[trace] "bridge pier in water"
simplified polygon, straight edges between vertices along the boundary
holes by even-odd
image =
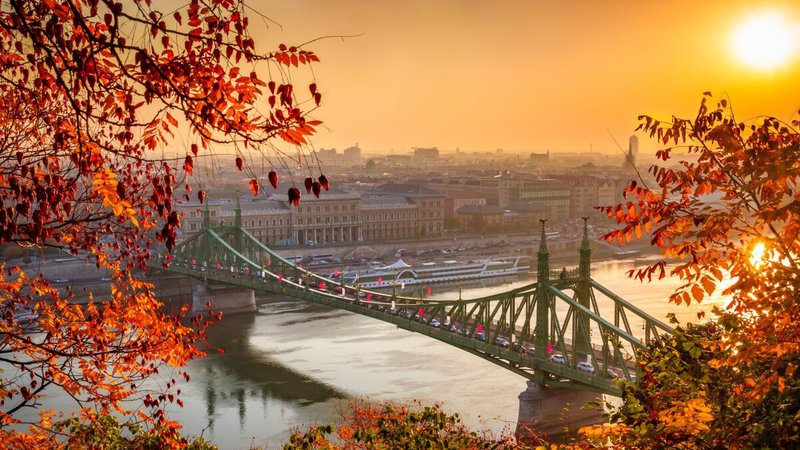
[[[250,289],[240,288],[196,282],[193,287],[192,296],[192,313],[204,313],[209,311],[208,304],[213,312],[221,312],[225,315],[251,313],[256,311],[254,291]]]
[[[519,409],[517,426],[515,432],[517,438],[523,438],[531,437],[531,433],[546,433],[549,438],[556,442],[564,441],[568,435],[575,435],[580,427],[604,422],[604,411],[600,408],[584,410],[580,408],[585,404],[598,398],[603,394],[595,392],[556,387],[543,386],[530,379],[527,383],[527,389],[519,395]]]

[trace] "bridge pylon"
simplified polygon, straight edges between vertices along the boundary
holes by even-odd
[[[549,252],[547,248],[545,228],[546,219],[541,219],[541,231],[540,244],[537,256],[537,287],[535,295],[536,308],[535,345],[535,355],[539,358],[545,359],[549,356],[547,350],[550,343],[550,331],[549,326],[550,318],[551,296],[546,286],[549,280],[550,271],[549,266]],[[543,373],[541,379],[536,381],[544,382]]]
[[[583,217],[584,225],[582,242],[579,250],[580,260],[579,258],[578,281],[575,291],[575,300],[587,309],[592,309],[591,300],[592,293],[591,284],[591,271],[590,267],[591,259],[591,248],[588,233],[588,217]],[[573,365],[580,361],[585,361],[588,355],[592,355],[592,348],[590,326],[590,321],[589,317],[583,314],[577,313],[573,315],[573,324],[572,328],[573,334],[574,351],[572,352],[573,360]]]

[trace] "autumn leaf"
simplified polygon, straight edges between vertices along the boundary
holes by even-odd
[[[253,194],[253,196],[257,196],[259,192],[259,186],[260,188],[258,181],[255,179],[250,179],[249,184],[250,188]]]

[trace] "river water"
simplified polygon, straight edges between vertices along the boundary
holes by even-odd
[[[514,431],[519,406],[517,397],[526,387],[525,379],[468,353],[421,335],[398,329],[393,325],[347,312],[330,309],[294,299],[260,298],[258,314],[226,317],[208,331],[210,342],[225,349],[224,353],[211,352],[208,357],[190,363],[191,382],[180,384],[185,407],[174,411],[172,418],[184,423],[186,435],[202,435],[226,449],[244,449],[252,447],[279,448],[294,428],[334,421],[351,402],[363,399],[403,402],[441,403],[447,412],[460,412],[467,426],[476,429],[489,429],[497,433]],[[627,278],[626,271],[643,260],[593,262],[592,275],[601,284],[658,318],[664,319],[672,311],[682,322],[694,320],[701,307],[671,306],[665,299],[678,285],[678,281],[668,279],[643,285]],[[473,298],[514,288],[532,282],[524,279],[496,285],[476,286],[460,285],[462,298]],[[456,298],[459,286],[435,285],[431,295],[436,298]],[[49,407],[66,407],[66,400],[55,395],[46,402]],[[705,311],[725,300],[716,296],[701,306]]]

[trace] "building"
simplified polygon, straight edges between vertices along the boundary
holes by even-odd
[[[418,209],[417,205],[404,196],[383,196],[367,197],[363,199],[361,205],[363,229],[363,236],[365,240],[413,239],[417,236],[417,223]]]
[[[357,142],[355,145],[344,149],[343,152],[343,159],[346,164],[353,165],[361,165],[361,150]]]
[[[444,193],[444,218],[455,216],[455,211],[460,207],[469,205],[474,206],[482,206],[487,204],[487,196],[476,191],[468,190],[451,190]]]
[[[337,156],[338,154],[336,148],[330,148],[328,149],[324,148],[320,148],[317,152],[317,158],[322,162],[328,163],[337,162]]]
[[[546,153],[530,153],[530,162],[536,165],[547,165],[550,161],[550,153],[548,149]]]
[[[388,183],[377,187],[369,192],[369,196],[378,197],[404,197],[417,206],[416,228],[417,232],[415,237],[439,237],[443,235],[444,231],[444,195],[441,193],[428,188],[420,184],[410,184]]]
[[[638,136],[632,135],[629,139],[629,147],[627,152],[622,166],[623,172],[626,176],[632,176],[636,175],[637,171],[636,166],[637,162],[636,160],[638,153]]]
[[[411,155],[387,155],[386,158],[387,163],[394,166],[406,167],[411,164]]]
[[[414,158],[419,161],[420,160],[431,160],[439,158],[439,151],[437,147],[431,147],[429,148],[414,148]]]
[[[514,184],[514,188],[510,194],[508,204],[538,204],[546,206],[551,210],[548,219],[555,224],[562,223],[568,220],[570,209],[570,190],[568,186],[558,180],[548,179],[541,180],[521,180]]]
[[[284,243],[292,237],[292,214],[287,202],[264,199],[257,201],[240,201],[242,212],[242,226],[249,231],[265,245],[277,245]],[[191,202],[177,205],[175,209],[183,214],[181,230],[185,238],[201,230],[203,226],[203,211],[204,206],[197,202]],[[236,200],[230,199],[209,201],[207,206],[209,210],[212,225],[233,225],[235,216]]]
[[[426,185],[433,189],[448,193],[466,190],[474,191],[486,196],[486,204],[498,206],[505,209],[510,204],[528,203],[542,204],[550,209],[549,219],[559,223],[565,221],[569,218],[570,210],[570,190],[568,186],[560,181],[553,179],[539,179],[517,178],[507,173],[502,173],[494,176],[474,177],[453,177],[430,180]]]
[[[253,198],[246,196],[239,199],[238,204],[242,212],[242,226],[266,245],[310,245],[368,240],[411,239],[426,236],[441,236],[444,230],[443,219],[443,195],[420,186],[391,184],[376,187],[373,194],[363,195],[356,192],[345,192],[333,187],[318,198],[304,193],[299,206],[290,206],[286,194],[280,193],[268,186],[264,190],[266,195]],[[202,205],[195,201],[176,205],[176,209],[183,215],[182,226],[183,238],[201,230],[203,221]],[[212,225],[233,224],[237,205],[237,199],[208,201]]]
[[[596,211],[594,207],[599,205],[598,200],[598,181],[595,177],[586,175],[558,175],[551,177],[567,186],[570,193],[569,212],[569,217],[572,218],[590,217],[596,215]]]
[[[550,208],[544,204],[526,203],[509,204],[505,211],[503,222],[506,228],[522,231],[538,231],[539,221],[548,219],[550,216]]]
[[[455,216],[464,229],[476,232],[482,232],[494,228],[496,229],[502,226],[505,212],[503,208],[493,205],[465,205],[456,209]]]

